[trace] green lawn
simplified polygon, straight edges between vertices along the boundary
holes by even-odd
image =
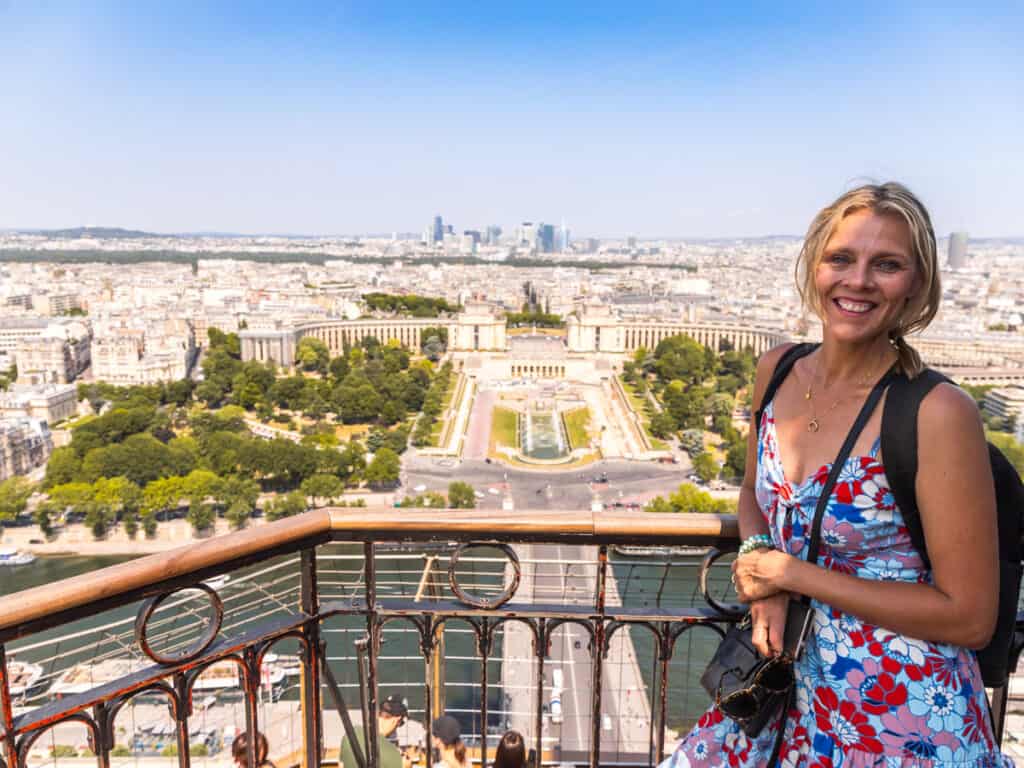
[[[664,441],[653,436],[650,431],[650,404],[646,396],[637,393],[635,387],[631,384],[620,378],[620,382],[633,410],[639,415],[645,432],[653,450],[658,450],[660,451],[669,450],[669,445]]]
[[[563,416],[571,449],[584,448],[589,447],[589,440],[588,427],[590,420],[590,413],[588,407],[584,407],[565,412]]]
[[[502,407],[493,407],[491,438],[495,444],[515,448],[518,442],[517,436],[518,426],[518,416],[516,412]]]

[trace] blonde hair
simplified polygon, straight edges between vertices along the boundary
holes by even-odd
[[[847,192],[817,214],[809,226],[796,265],[796,284],[804,306],[823,318],[823,308],[815,284],[815,273],[827,244],[841,221],[850,214],[862,210],[898,216],[908,225],[914,258],[920,279],[919,290],[908,301],[896,324],[889,332],[889,339],[897,351],[899,366],[911,379],[925,368],[919,354],[906,342],[905,335],[925,329],[935,317],[941,298],[940,270],[938,266],[936,240],[928,212],[922,202],[905,186],[897,182],[888,182],[879,185],[871,184],[861,186]]]

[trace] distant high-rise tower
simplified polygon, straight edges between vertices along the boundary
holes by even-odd
[[[963,269],[967,264],[968,233],[964,232],[955,232],[950,234],[948,250],[948,268],[956,270]]]
[[[498,245],[502,232],[502,228],[497,225],[489,225],[486,230],[486,241],[487,245]]]
[[[559,252],[565,252],[569,250],[570,240],[570,232],[563,218],[558,233],[556,247]]]
[[[442,217],[439,215],[435,215],[433,222],[433,236],[434,242],[441,242],[444,238],[445,230]]]
[[[555,249],[555,229],[554,225],[548,224],[541,224],[539,230],[540,250],[545,253],[552,253]]]
[[[521,246],[526,246],[532,250],[537,247],[539,225],[529,221],[521,223],[518,233],[518,241]]]

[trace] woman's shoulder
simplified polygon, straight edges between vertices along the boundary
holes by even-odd
[[[796,345],[791,342],[778,345],[767,351],[760,356],[757,363],[755,377],[753,402],[756,408],[761,407],[761,400],[771,378],[782,356],[790,349]]]
[[[980,412],[974,398],[961,388],[950,382],[943,382],[938,384],[925,396],[920,405],[918,415],[920,434],[937,430],[946,430],[967,427],[973,428],[981,423]]]

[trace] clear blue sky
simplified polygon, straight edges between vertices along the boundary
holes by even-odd
[[[964,228],[977,235],[1024,235],[1024,6],[956,3],[942,11],[901,3],[690,3],[476,2],[254,3],[0,1],[0,227],[124,226],[165,232],[205,230],[323,234],[420,230],[436,212],[460,229],[530,220],[565,221],[578,235],[703,236],[802,233],[815,210],[860,178],[904,180],[930,204],[939,233]]]

